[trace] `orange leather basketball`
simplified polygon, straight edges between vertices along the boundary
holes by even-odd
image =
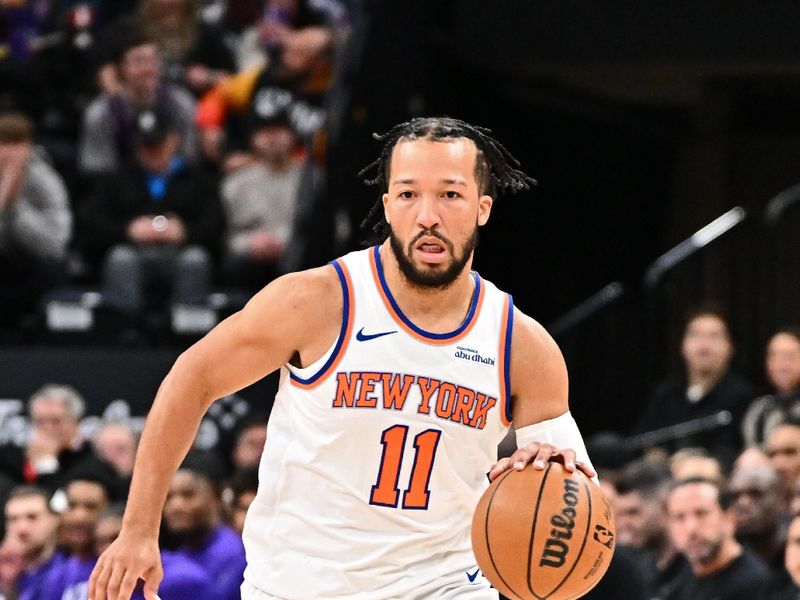
[[[550,462],[545,470],[537,470],[529,465],[521,471],[511,470],[504,473],[491,484],[478,503],[472,521],[472,543],[478,565],[487,579],[503,594],[513,600],[567,600],[579,598],[596,585],[608,568],[615,546],[615,524],[611,508],[601,489],[581,472],[568,473],[559,462]]]

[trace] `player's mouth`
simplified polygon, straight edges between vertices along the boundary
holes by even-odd
[[[415,251],[420,259],[425,263],[436,264],[440,263],[446,260],[447,254],[445,245],[435,238],[426,237],[420,240],[415,247]]]

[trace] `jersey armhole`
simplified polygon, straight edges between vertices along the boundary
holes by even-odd
[[[345,264],[340,260],[335,260],[330,263],[337,272],[342,290],[343,298],[343,316],[339,334],[333,346],[319,359],[307,367],[303,368],[298,368],[289,364],[285,365],[289,372],[290,380],[294,386],[306,389],[312,389],[321,383],[335,369],[345,352],[351,336],[354,310],[354,297],[351,277]],[[312,374],[306,377],[302,377],[307,372]],[[316,367],[322,362],[322,367]]]
[[[512,394],[510,377],[511,351],[513,331],[513,323],[514,309],[513,298],[510,294],[506,294],[503,312],[501,316],[501,330],[499,344],[499,352],[500,360],[498,361],[501,396],[501,408],[500,415],[504,426],[509,427],[512,421]]]

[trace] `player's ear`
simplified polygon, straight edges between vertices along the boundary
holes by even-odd
[[[479,198],[478,217],[478,225],[481,226],[485,225],[488,221],[493,203],[493,198],[487,195],[484,195]]]
[[[382,194],[382,200],[384,208],[384,217],[387,224],[390,223],[390,219],[388,209],[388,203],[389,197],[387,193]]]

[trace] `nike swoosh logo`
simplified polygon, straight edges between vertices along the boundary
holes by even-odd
[[[476,570],[472,575],[468,572],[466,572],[467,577],[470,582],[474,582],[476,578],[480,571],[480,569],[476,569]]]
[[[398,332],[396,331],[391,331],[383,332],[372,334],[365,334],[363,326],[356,334],[356,339],[361,342],[370,340],[384,336],[393,334]]]

